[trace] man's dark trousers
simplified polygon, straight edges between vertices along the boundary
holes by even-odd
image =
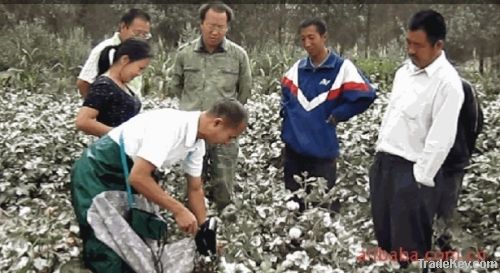
[[[374,225],[375,234],[379,247],[387,252],[396,251],[401,260],[400,251],[410,259],[418,253],[418,258],[422,258],[431,248],[432,244],[433,218],[436,212],[438,192],[435,187],[428,187],[416,182],[413,173],[413,167],[414,163],[398,156],[382,152],[378,152],[369,173],[371,207]],[[435,183],[440,183],[441,172],[437,173]],[[400,260],[401,264],[405,262]]]
[[[299,190],[302,186],[295,180],[293,176],[296,175],[303,177],[302,173],[307,172],[309,177],[324,177],[327,181],[327,190],[329,190],[335,185],[336,177],[336,159],[324,159],[301,155],[293,150],[289,147],[285,145],[284,158],[284,172],[285,188],[293,192]],[[294,201],[298,202],[300,206],[300,211],[304,211],[305,207],[304,201],[301,199],[295,196]],[[339,206],[334,202],[330,204],[330,209],[339,210],[331,206]],[[310,194],[311,188],[306,188],[306,192]]]

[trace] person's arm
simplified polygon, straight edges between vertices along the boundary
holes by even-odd
[[[193,212],[196,217],[199,224],[203,224],[206,220],[206,216],[205,197],[203,189],[203,185],[201,177],[194,177],[190,175],[186,175],[187,181],[187,191],[189,208]]]
[[[285,118],[287,109],[286,107],[287,103],[291,96],[296,96],[298,88],[297,83],[296,84],[298,75],[297,71],[300,61],[300,60],[293,64],[291,68],[285,73],[281,80],[281,108],[279,114],[281,118]]]
[[[354,101],[344,101],[339,107],[334,110],[326,121],[332,124],[336,124],[339,122],[346,121],[352,117],[365,111],[371,104],[373,100],[369,98],[361,98],[363,99],[358,99]]]
[[[108,133],[113,127],[111,127],[96,120],[99,114],[105,114],[110,105],[114,103],[115,92],[112,86],[103,80],[102,82],[90,85],[90,90],[84,101],[82,106],[79,111],[76,118],[76,127],[84,133],[100,137]]]
[[[243,51],[241,60],[240,61],[240,67],[237,93],[238,91],[237,99],[240,103],[245,104],[250,96],[251,96],[252,80],[251,71],[249,60],[247,53]]]
[[[446,84],[437,95],[432,107],[432,123],[426,137],[423,150],[413,167],[415,180],[420,183],[427,186],[434,186],[434,178],[447,156],[454,143],[456,134],[458,117],[464,98],[464,96],[461,84],[451,85],[453,84]]]
[[[369,107],[376,97],[375,91],[366,78],[362,76],[352,62],[346,59],[343,64],[339,73],[339,75],[343,75],[343,77],[335,79],[334,86],[338,86],[340,90],[340,104],[333,110],[329,119],[336,122],[345,121],[354,116],[364,111]]]
[[[168,95],[172,95],[180,98],[181,95],[184,87],[184,76],[182,56],[182,51],[178,50],[174,60],[174,63],[170,70],[168,74],[170,75],[170,82],[168,86]]]
[[[152,174],[156,167],[148,161],[140,157],[137,156],[129,176],[129,180],[132,187],[150,201],[171,212],[172,212],[177,224],[182,231],[194,235],[197,233],[199,224],[192,212],[188,209],[180,202],[171,196],[160,187],[154,180]]]
[[[96,136],[100,137],[108,133],[112,128],[112,127],[106,125],[100,122],[96,119],[99,113],[99,111],[93,108],[85,106],[82,106],[79,111],[77,115],[75,123],[77,128],[87,134]]]
[[[186,157],[183,161],[181,165],[182,169],[185,171],[187,180],[187,187],[188,203],[191,210],[196,216],[199,224],[205,223],[206,217],[205,197],[203,189],[203,184],[201,178],[202,171],[203,165],[203,158],[205,154],[205,144],[203,141],[199,141],[194,145],[196,145],[195,149],[189,152]]]
[[[76,84],[80,94],[83,99],[84,99],[87,97],[90,87],[90,83],[89,83],[86,81],[79,79],[78,78]]]

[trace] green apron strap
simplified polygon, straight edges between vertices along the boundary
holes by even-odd
[[[128,202],[129,208],[131,208],[135,207],[135,201],[131,191],[131,188],[128,180],[129,174],[128,170],[128,166],[124,149],[123,132],[121,132],[120,135],[119,140],[120,156],[122,164],[125,181],[127,192]]]

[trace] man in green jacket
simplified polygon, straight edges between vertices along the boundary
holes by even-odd
[[[201,37],[181,46],[178,51],[171,73],[172,78],[169,91],[180,98],[180,109],[185,110],[205,110],[215,101],[221,98],[235,98],[244,105],[251,94],[251,74],[248,56],[243,48],[225,37],[229,27],[229,23],[233,18],[233,12],[230,7],[222,3],[211,3],[200,6],[200,23]],[[207,144],[204,162],[204,174],[210,178],[211,192],[219,212],[230,203],[233,195],[233,181],[237,164],[237,159],[239,147],[237,139],[230,144],[225,146]]]

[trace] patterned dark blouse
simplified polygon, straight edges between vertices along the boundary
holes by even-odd
[[[130,90],[131,95],[124,91],[112,80],[106,76],[102,75],[97,78],[95,82],[91,84],[89,93],[82,106],[85,106],[96,109],[99,113],[96,120],[110,127],[116,127],[139,113],[141,106],[141,102],[134,93]]]

